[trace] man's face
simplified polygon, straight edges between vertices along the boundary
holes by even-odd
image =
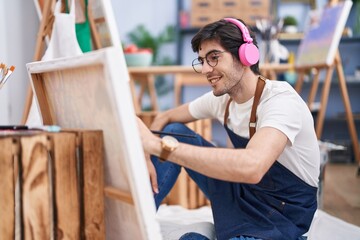
[[[240,62],[233,58],[230,52],[226,51],[218,42],[214,41],[206,41],[201,44],[199,51],[199,55],[198,59],[202,64],[201,73],[206,75],[207,79],[211,85],[213,89],[213,94],[216,96],[220,96],[235,91],[239,85],[241,79],[244,72],[244,69]]]

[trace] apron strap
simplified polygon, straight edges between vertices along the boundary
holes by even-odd
[[[224,116],[224,126],[227,126],[227,121],[229,114],[229,106],[232,100],[232,98],[230,98],[227,103]]]
[[[256,114],[257,108],[260,101],[261,96],[265,85],[265,78],[261,76],[259,76],[255,92],[254,101],[252,107],[250,118],[249,127],[249,138],[251,139],[254,134],[255,134],[256,130],[257,119]]]
[[[249,135],[250,139],[255,134],[256,130],[256,125],[257,121],[256,114],[257,108],[260,101],[261,96],[265,85],[265,80],[267,79],[262,76],[259,76],[256,88],[254,97],[254,101],[252,107],[250,118],[249,127]],[[227,120],[229,115],[229,107],[232,100],[232,98],[230,98],[227,103],[224,116],[224,126],[228,125],[227,124]]]

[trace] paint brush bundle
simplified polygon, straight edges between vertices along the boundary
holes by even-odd
[[[8,79],[15,69],[15,67],[13,66],[8,67],[3,63],[1,63],[0,66],[0,89],[2,88]]]

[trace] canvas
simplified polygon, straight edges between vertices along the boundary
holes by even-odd
[[[297,68],[308,67],[329,66],[333,64],[334,60],[345,24],[347,20],[353,1],[347,0],[338,3],[334,6],[325,8],[322,13],[320,19],[311,25],[301,41],[298,49],[296,62],[295,64]]]
[[[113,47],[90,52],[83,55],[40,62],[27,63],[27,68],[43,121],[45,125],[57,125],[62,128],[81,129],[99,129],[103,130],[105,154],[104,158],[105,178],[105,217],[106,239],[151,239],[158,240],[162,238],[159,224],[156,220],[155,206],[136,120],[129,83],[129,76],[121,48]]]

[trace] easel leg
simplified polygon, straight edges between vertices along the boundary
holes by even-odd
[[[302,70],[298,72],[298,76],[295,87],[295,90],[300,94],[302,89],[304,78],[304,71]]]
[[[316,125],[316,132],[318,139],[320,139],[322,135],[323,125],[325,117],[325,114],[327,107],[328,98],[330,90],[332,74],[333,74],[334,66],[330,66],[327,71],[325,80],[324,81],[321,97],[321,100],[319,112],[317,116]]]
[[[309,108],[312,109],[312,108],[315,98],[318,88],[319,82],[319,77],[320,73],[317,69],[315,75],[315,77],[314,75],[312,86],[311,85],[311,90],[308,97],[308,101],[307,103]]]
[[[336,66],[339,82],[341,92],[344,105],[346,114],[346,117],[348,125],[349,131],[353,145],[354,155],[359,165],[358,171],[357,173],[359,176],[360,172],[360,158],[359,143],[355,126],[354,121],[353,115],[351,107],[345,79],[342,65],[340,60],[340,56],[341,55],[337,54],[335,60]]]
[[[53,22],[54,21],[54,17],[51,10],[55,2],[52,0],[48,0],[44,3],[43,7],[44,6],[42,10],[42,17],[37,37],[35,50],[34,57],[34,61],[38,61],[40,60],[43,53],[44,45],[44,44],[46,37],[51,35]],[[24,110],[22,118],[22,124],[25,124],[29,115],[31,106],[32,104],[33,93],[31,87],[28,87],[27,94],[25,101],[27,101],[25,103]]]
[[[28,117],[30,112],[32,101],[33,95],[32,88],[29,86],[27,90],[27,92],[25,102],[24,110],[21,122],[22,124],[26,124],[27,120]]]

